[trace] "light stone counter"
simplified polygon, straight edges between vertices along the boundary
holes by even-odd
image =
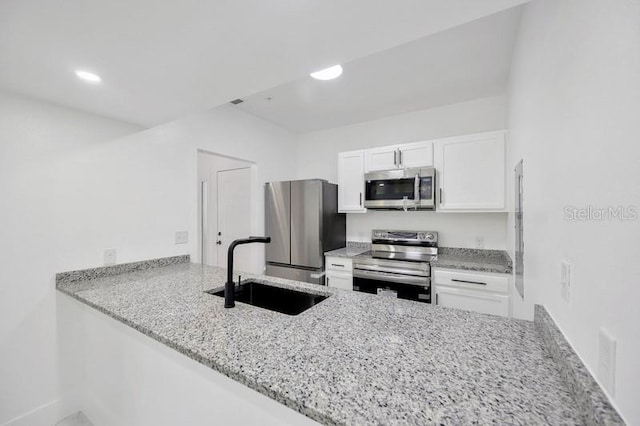
[[[404,300],[391,299],[275,278],[242,274],[245,279],[250,278],[273,285],[329,294],[329,298],[297,316],[290,316],[239,303],[232,309],[224,309],[222,298],[203,292],[223,285],[227,271],[223,269],[184,262],[183,257],[156,268],[149,266],[116,268],[113,276],[92,272],[59,273],[57,289],[198,361],[324,424],[570,424],[583,424],[583,418],[555,363],[545,348],[533,322],[472,313]]]

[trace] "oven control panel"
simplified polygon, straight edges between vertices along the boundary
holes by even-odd
[[[426,243],[437,243],[438,237],[437,232],[429,231],[401,231],[379,230],[372,230],[372,241],[378,240],[396,241],[414,241]]]
[[[435,242],[437,238],[433,232],[418,232],[417,237],[418,241],[419,240],[430,242]]]
[[[388,233],[385,231],[378,231],[376,230],[372,232],[372,239],[387,239],[388,237]]]

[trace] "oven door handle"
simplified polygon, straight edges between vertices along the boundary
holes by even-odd
[[[382,267],[377,265],[358,264],[353,266],[353,270],[364,270],[368,272],[383,273],[389,273],[397,275],[419,276],[425,278],[429,276],[429,270],[425,270],[402,268],[395,268],[387,266]]]
[[[430,286],[430,279],[427,277],[421,277],[381,272],[374,272],[363,270],[353,269],[353,278],[361,278],[385,282],[391,282],[400,284],[413,285],[424,287]]]

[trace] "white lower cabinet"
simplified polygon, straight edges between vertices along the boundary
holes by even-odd
[[[325,256],[326,270],[326,284],[330,287],[348,290],[353,290],[352,259],[349,258]]]
[[[342,273],[327,271],[326,276],[327,280],[326,280],[328,287],[338,288],[348,290],[353,290],[353,278],[352,274]]]
[[[479,272],[462,271],[440,268],[433,268],[433,293],[435,304],[442,306],[482,313],[510,317],[510,294],[509,289],[510,275]]]
[[[436,294],[436,304],[442,306],[460,309],[482,313],[498,315],[508,317],[509,315],[509,296],[503,295],[462,290],[443,286],[435,286]]]

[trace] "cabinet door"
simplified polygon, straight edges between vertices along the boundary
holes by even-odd
[[[428,167],[433,166],[433,142],[419,142],[417,143],[405,144],[399,146],[399,166],[403,168]]]
[[[438,174],[439,190],[439,209],[444,210],[505,210],[505,135],[503,131],[440,140],[434,143],[435,165]]]
[[[332,272],[328,272],[326,276],[327,280],[327,286],[337,288],[348,290],[353,290],[353,279],[352,274],[338,273]]]
[[[496,294],[485,292],[479,292],[439,286],[434,286],[436,304],[441,306],[488,314],[497,315],[507,317],[509,316],[509,299],[507,295]]]
[[[399,167],[399,159],[398,146],[386,146],[388,147],[375,148],[367,150],[365,154],[366,166],[366,172],[395,169]]]
[[[363,206],[364,188],[364,151],[355,151],[351,152],[340,153],[338,159],[338,209],[340,213],[359,212],[367,212]]]

